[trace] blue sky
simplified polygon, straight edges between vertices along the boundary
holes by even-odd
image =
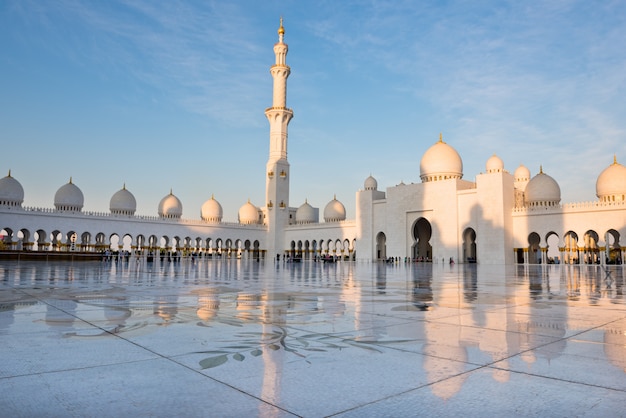
[[[523,162],[535,176],[540,166],[560,184],[563,203],[595,200],[595,181],[602,170],[616,160],[626,163],[626,3],[622,1],[253,1],[75,1],[7,0],[0,3],[0,100],[1,176],[9,172],[25,187],[25,206],[53,207],[54,192],[71,178],[85,195],[85,211],[108,211],[110,197],[125,184],[137,199],[137,215],[156,215],[158,203],[171,190],[183,203],[183,218],[199,219],[201,205],[213,195],[223,205],[225,221],[236,221],[238,208],[249,200],[258,206],[264,204],[265,168],[269,150],[269,127],[263,110],[271,105],[273,50],[280,16],[284,17],[290,69],[287,103],[295,115],[289,126],[289,160],[291,164],[291,205],[297,207],[306,200],[321,209],[336,195],[353,218],[355,193],[369,174],[377,178],[380,190],[401,183],[418,182],[421,155],[440,137],[457,149],[463,159],[465,180],[474,180],[494,153],[501,157],[511,174]]]

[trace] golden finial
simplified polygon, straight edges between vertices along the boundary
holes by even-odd
[[[8,177],[11,177],[11,170],[9,169],[8,173]]]
[[[440,133],[439,140],[440,143],[443,143],[442,137],[442,133]]]
[[[616,154],[614,154],[614,155],[614,163],[613,164],[615,165],[619,163],[617,163]]]
[[[280,26],[278,30],[278,34],[280,35],[284,35],[285,31],[283,25],[283,18],[281,15],[280,20]]]
[[[538,174],[543,174],[542,164],[541,166],[540,164],[540,173]]]
[[[72,176],[70,176],[69,183],[70,184],[72,184]]]
[[[126,190],[126,186],[124,181],[123,186],[123,190]]]
[[[173,190],[174,189],[170,188],[170,195],[173,195]]]
[[[216,200],[214,198],[214,194],[212,192],[211,200]]]
[[[334,194],[334,196],[333,200],[338,200],[336,198],[336,194]]]

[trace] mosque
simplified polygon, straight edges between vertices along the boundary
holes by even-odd
[[[370,176],[365,179],[363,189],[356,191],[356,219],[347,220],[345,206],[335,198],[325,205],[320,222],[320,210],[305,202],[297,207],[289,205],[290,165],[287,158],[288,126],[294,112],[287,105],[287,80],[291,71],[286,62],[288,47],[284,40],[285,31],[281,20],[277,42],[274,46],[275,62],[270,69],[273,80],[273,103],[265,111],[270,127],[265,200],[259,207],[249,201],[239,208],[237,223],[222,222],[222,206],[213,196],[202,205],[199,220],[184,219],[182,202],[170,191],[158,204],[157,216],[136,216],[136,198],[125,186],[111,196],[109,213],[83,212],[84,194],[71,180],[56,191],[53,208],[23,207],[24,189],[10,173],[0,180],[0,229],[2,249],[29,252],[75,252],[97,253],[107,250],[127,249],[142,256],[158,250],[211,257],[266,259],[286,257],[296,261],[313,259],[366,261],[387,260],[504,264],[576,263],[621,264],[626,252],[626,195],[626,168],[613,157],[613,163],[599,174],[596,184],[597,201],[562,205],[559,183],[541,169],[532,177],[529,169],[521,164],[512,174],[505,169],[503,161],[495,154],[486,160],[485,172],[477,175],[475,181],[464,180],[462,159],[456,150],[440,137],[421,157],[419,183],[401,184],[379,191],[376,179]]]

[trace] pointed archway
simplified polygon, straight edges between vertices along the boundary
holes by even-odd
[[[432,227],[429,221],[424,218],[419,218],[414,224],[412,233],[414,241],[412,248],[412,255],[413,259],[427,261],[431,261],[433,252],[432,247],[430,243],[430,239],[432,235]]]
[[[476,238],[476,231],[472,228],[466,228],[463,234],[463,261],[467,263],[477,263]]]
[[[386,237],[384,233],[383,232],[379,232],[376,237],[376,256],[377,260],[386,259]]]

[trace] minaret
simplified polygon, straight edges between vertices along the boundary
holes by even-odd
[[[278,42],[274,45],[275,63],[270,70],[273,80],[273,100],[272,107],[266,109],[265,113],[270,125],[270,142],[269,159],[267,164],[266,181],[266,202],[267,208],[266,222],[268,226],[267,257],[275,258],[277,253],[282,255],[285,249],[284,240],[284,228],[289,222],[289,165],[287,158],[288,125],[293,116],[292,110],[286,107],[286,93],[287,79],[290,74],[290,68],[286,63],[286,57],[289,46],[283,42],[285,32],[281,16],[278,32]]]

